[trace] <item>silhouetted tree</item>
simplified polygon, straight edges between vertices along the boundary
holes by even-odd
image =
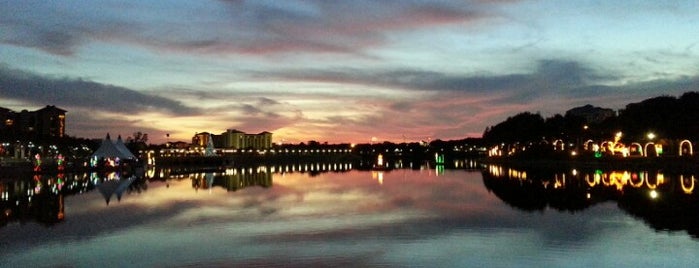
[[[483,136],[486,141],[494,143],[503,142],[513,143],[516,142],[540,141],[545,134],[545,122],[540,114],[533,114],[528,112],[524,112],[508,118],[503,122],[498,124],[487,129]]]

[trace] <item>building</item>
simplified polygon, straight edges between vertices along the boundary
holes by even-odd
[[[600,123],[606,119],[615,116],[615,111],[611,109],[605,108],[595,107],[589,104],[584,106],[578,107],[571,109],[566,112],[566,116],[575,116],[580,117],[585,119],[587,123]]]
[[[54,106],[47,106],[34,112],[36,118],[35,122],[35,126],[37,133],[41,136],[60,137],[64,137],[65,133],[65,115],[66,111],[61,109]]]
[[[35,111],[22,110],[21,112],[17,112],[4,108],[0,107],[0,134],[9,135],[18,135],[34,137],[65,137],[65,115],[67,111],[48,104],[47,106]]]
[[[192,139],[193,146],[204,147],[208,144],[209,139],[212,139],[215,148],[236,149],[268,149],[272,147],[272,133],[266,131],[258,134],[248,134],[238,130],[233,129],[229,129],[219,135],[211,134],[207,132],[196,133]]]
[[[212,135],[208,132],[202,132],[200,133],[195,133],[195,134],[192,139],[192,145],[198,147],[205,147],[208,143],[208,142]]]

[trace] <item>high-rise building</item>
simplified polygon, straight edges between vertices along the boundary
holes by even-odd
[[[54,106],[47,106],[34,112],[36,117],[35,124],[37,133],[42,136],[61,137],[65,136],[65,115],[66,111],[61,109]]]
[[[266,131],[258,134],[248,134],[238,130],[233,129],[229,129],[219,135],[211,134],[207,132],[197,133],[195,135],[192,139],[192,143],[194,146],[205,147],[209,138],[212,139],[215,148],[246,149],[250,148],[253,149],[268,149],[272,147],[272,133]]]
[[[0,107],[0,134],[11,135],[23,135],[31,137],[65,137],[65,115],[67,111],[48,104],[47,106],[35,111],[22,110],[21,112],[17,112],[4,108]]]

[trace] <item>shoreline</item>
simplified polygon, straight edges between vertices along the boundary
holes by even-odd
[[[666,157],[656,157],[652,158],[640,157],[629,157],[623,158],[611,157],[592,159],[583,157],[575,159],[537,158],[531,158],[527,159],[519,158],[484,158],[480,161],[485,164],[502,165],[518,168],[540,168],[563,169],[603,169],[607,170],[612,169],[616,169],[637,170],[641,169],[648,170],[670,170],[682,172],[699,172],[699,158],[691,156],[685,157],[674,157],[668,156]]]

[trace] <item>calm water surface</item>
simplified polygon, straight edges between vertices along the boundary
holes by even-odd
[[[697,207],[694,178],[690,175],[619,171],[525,171],[492,166],[479,170],[449,169],[401,169],[386,171],[358,171],[341,165],[330,172],[300,172],[283,168],[233,169],[218,172],[170,174],[166,171],[149,171],[144,178],[127,174],[44,176],[23,180],[3,180],[3,225],[0,229],[0,265],[10,267],[61,266],[284,266],[398,266],[450,267],[501,266],[695,266],[699,250]]]

